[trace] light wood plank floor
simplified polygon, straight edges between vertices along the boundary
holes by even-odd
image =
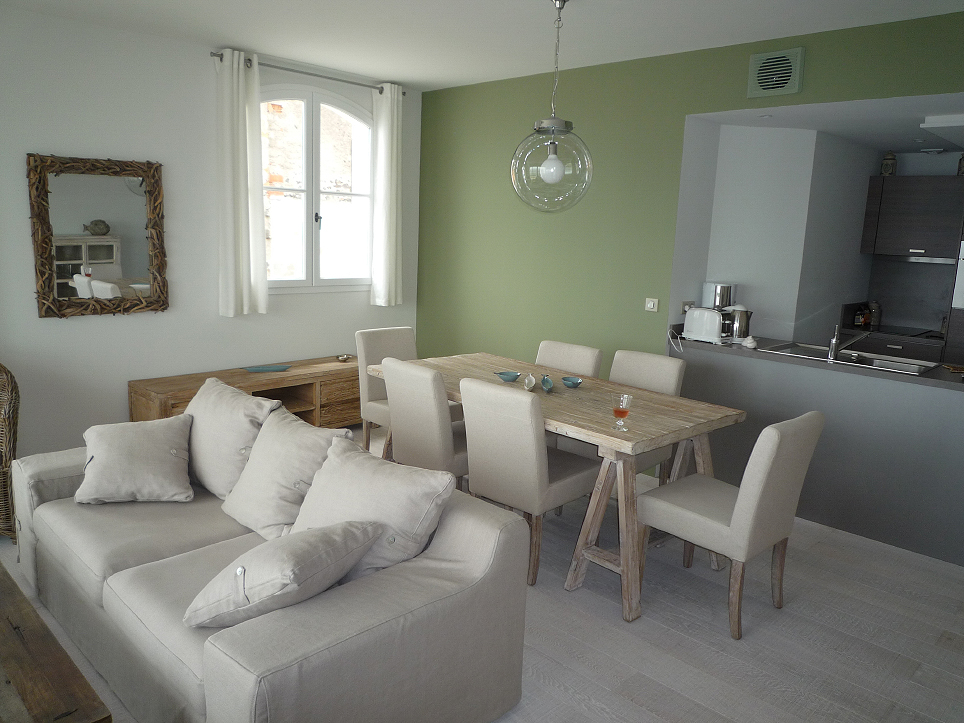
[[[673,538],[649,548],[642,592],[643,617],[632,623],[622,621],[618,576],[591,564],[583,588],[567,593],[563,585],[586,502],[567,504],[562,516],[546,515],[539,582],[528,591],[522,702],[499,723],[726,723],[801,723],[806,722],[919,723],[964,721],[964,569],[798,519],[790,540],[786,569],[784,609],[776,610],[770,602],[768,553],[747,564],[742,641],[730,639],[727,617],[727,570],[712,572],[705,553],[698,551],[692,569],[682,568],[682,544]],[[126,710],[68,640],[62,642],[120,723],[133,722]],[[23,587],[14,545],[0,537],[0,560]],[[600,537],[605,546],[615,545],[615,514],[612,504]],[[56,635],[64,638],[59,626],[41,606],[41,613]]]

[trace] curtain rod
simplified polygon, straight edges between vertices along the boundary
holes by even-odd
[[[328,76],[283,66],[275,65],[259,61],[259,67],[263,67],[301,74],[309,76],[373,89],[378,90],[379,94],[383,94],[384,90],[384,86],[370,84]],[[210,57],[216,57],[223,62],[223,53],[211,51]],[[245,62],[247,67],[250,67],[251,60],[246,58]]]

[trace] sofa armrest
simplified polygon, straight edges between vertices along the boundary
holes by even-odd
[[[62,451],[34,455],[14,460],[12,464],[12,481],[16,523],[19,561],[23,566],[22,570],[29,583],[36,589],[36,568],[35,557],[36,539],[33,526],[33,513],[38,507],[47,502],[73,496],[83,480],[86,461],[86,446]]]
[[[414,559],[332,589],[309,600],[223,630],[210,637],[203,652],[207,723],[325,720],[351,720],[431,723],[492,721],[514,706],[520,700],[529,530],[521,517],[456,491],[448,503],[430,547]]]

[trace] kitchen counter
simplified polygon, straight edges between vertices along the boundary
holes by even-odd
[[[829,373],[845,373],[891,380],[896,382],[944,388],[964,392],[964,375],[952,372],[942,365],[922,375],[905,374],[871,367],[829,363],[825,360],[807,358],[759,351],[763,348],[786,342],[778,339],[754,337],[757,341],[758,349],[751,349],[735,344],[715,344],[678,338],[683,349],[694,349],[717,353],[762,359],[776,363],[797,365],[820,369],[824,369]],[[672,333],[672,343],[677,344],[676,334]]]
[[[746,410],[746,422],[711,434],[715,476],[732,484],[739,484],[753,445],[764,426],[817,409],[826,414],[826,424],[806,478],[797,512],[799,517],[964,566],[964,537],[959,533],[964,506],[964,446],[960,442],[964,396],[949,391],[964,391],[962,376],[939,367],[919,376],[763,352],[742,347],[683,340],[668,353],[687,361],[681,394],[689,398]],[[780,344],[780,339],[757,339],[761,345]]]

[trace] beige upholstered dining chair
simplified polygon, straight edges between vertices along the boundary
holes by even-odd
[[[89,281],[94,297],[106,299],[121,298],[122,294],[118,285],[111,282],[93,279]]]
[[[417,358],[415,335],[413,327],[389,327],[355,331],[358,367],[363,439],[363,445],[366,450],[370,448],[372,424],[388,428],[388,434],[383,451],[383,457],[391,459],[392,441],[388,399],[384,381],[367,373],[368,366],[380,364],[384,358],[389,356],[401,360],[411,360]],[[455,402],[449,402],[452,419],[456,421],[462,418],[460,405]]]
[[[74,274],[73,277],[74,286],[78,298],[93,298],[94,296],[91,279],[83,274]]]
[[[530,526],[530,550],[528,585],[535,585],[538,572],[542,533],[542,516],[545,511],[574,500],[592,492],[601,462],[547,447],[540,399],[536,394],[491,383],[467,378],[460,383],[469,457],[469,485],[472,493],[509,507],[521,510]]]
[[[462,421],[453,423],[441,372],[390,357],[381,360],[389,401],[390,418],[393,442],[393,458],[397,463],[427,469],[451,472],[462,485],[468,472],[465,427]]]
[[[562,370],[578,376],[598,377],[601,363],[601,351],[591,347],[549,340],[544,340],[540,344],[536,357],[535,364],[546,366]]]
[[[752,451],[739,488],[698,473],[645,492],[637,498],[637,513],[641,527],[640,578],[642,578],[650,528],[660,529],[684,540],[684,567],[691,567],[695,545],[730,558],[729,597],[729,621],[732,638],[740,639],[742,635],[741,614],[745,562],[772,545],[771,582],[773,605],[780,609],[783,604],[783,576],[787,545],[804,479],[824,424],[824,414],[814,411],[796,418],[768,426],[761,433]]]

